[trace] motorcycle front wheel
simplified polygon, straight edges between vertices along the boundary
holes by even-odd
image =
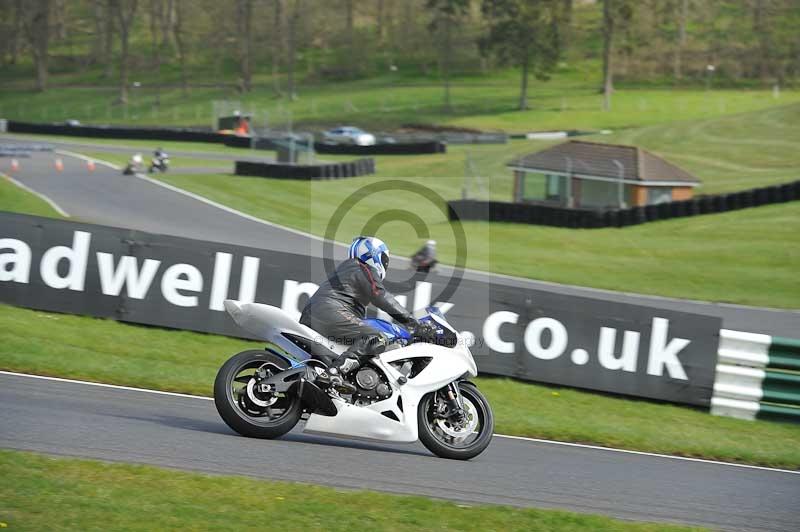
[[[474,384],[462,380],[458,385],[463,401],[466,419],[460,424],[440,416],[441,408],[444,398],[441,391],[427,394],[420,403],[418,413],[419,438],[428,450],[440,457],[461,460],[468,460],[478,455],[487,448],[493,436],[494,422],[492,410],[487,400]]]
[[[298,422],[302,413],[301,400],[293,394],[260,393],[255,385],[261,378],[259,374],[269,377],[289,367],[289,363],[281,357],[265,351],[255,350],[246,350],[230,358],[219,370],[214,383],[214,401],[218,412],[228,426],[243,436],[269,439],[276,438],[290,431]]]

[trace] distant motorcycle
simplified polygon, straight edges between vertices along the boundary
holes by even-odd
[[[149,169],[149,173],[153,173],[157,170],[162,173],[166,172],[169,166],[169,157],[165,154],[161,154],[163,155],[153,157]]]
[[[141,155],[137,153],[133,155],[123,170],[123,175],[134,175],[143,171],[143,159]]]
[[[395,442],[413,442],[419,439],[434,454],[445,458],[467,460],[483,452],[491,441],[494,427],[492,410],[487,400],[469,378],[477,375],[477,368],[466,341],[447,321],[437,308],[431,306],[420,322],[430,322],[436,329],[435,337],[420,339],[401,327],[379,319],[367,320],[390,340],[389,348],[346,377],[347,389],[333,388],[326,379],[328,365],[347,347],[329,343],[316,332],[301,324],[277,307],[226,300],[225,308],[239,326],[273,344],[262,350],[247,350],[232,357],[219,370],[214,385],[214,399],[217,410],[226,424],[241,435],[259,438],[276,438],[290,431],[304,417],[304,431],[317,432]]]
[[[424,273],[428,273],[435,267],[438,262],[436,258],[436,241],[432,240],[428,240],[424,246],[413,256],[411,258],[411,267],[417,272]]]

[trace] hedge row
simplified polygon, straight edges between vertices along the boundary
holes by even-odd
[[[45,134],[67,136],[140,140],[222,143],[230,135],[224,135],[212,132],[177,128],[142,128],[107,126],[74,126],[62,124],[41,124],[22,122],[10,120],[8,124],[8,131],[14,133]]]
[[[769,204],[786,202],[800,199],[800,180],[795,182],[725,194],[702,196],[688,200],[629,208],[608,210],[572,209],[535,204],[466,200],[448,201],[449,219],[494,221],[576,228],[589,228],[620,227],[673,218],[724,212]]]
[[[365,158],[349,162],[313,165],[299,165],[242,161],[235,161],[235,174],[237,175],[299,180],[317,180],[346,178],[367,175],[375,173],[375,160],[370,158]]]

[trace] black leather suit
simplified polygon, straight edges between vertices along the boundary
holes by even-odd
[[[378,345],[385,345],[385,338],[381,333],[364,322],[367,305],[372,304],[384,311],[401,324],[413,326],[416,322],[412,315],[396,301],[392,294],[388,293],[377,273],[370,267],[356,259],[348,259],[340,264],[333,275],[319,287],[318,291],[310,298],[301,315],[300,322],[332,340],[351,347],[342,357],[352,354],[360,358],[371,354],[371,349]]]

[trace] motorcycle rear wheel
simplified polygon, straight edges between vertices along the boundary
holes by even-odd
[[[252,389],[248,391],[247,386],[251,379],[255,379],[255,372],[267,363],[268,375],[275,372],[273,365],[282,370],[289,368],[289,363],[281,357],[266,351],[254,350],[247,350],[231,357],[219,370],[214,383],[214,401],[218,412],[228,426],[243,436],[266,439],[277,438],[290,431],[300,419],[302,412],[301,400],[295,395],[260,395]]]
[[[436,418],[436,402],[438,392],[429,393],[420,401],[418,415],[419,439],[427,449],[439,457],[460,460],[468,460],[482,453],[488,446],[493,436],[494,424],[493,414],[488,401],[473,383],[462,381],[458,385],[467,411],[468,425],[473,425],[472,429],[457,436],[452,435],[458,433],[458,428],[449,426],[449,422]]]

